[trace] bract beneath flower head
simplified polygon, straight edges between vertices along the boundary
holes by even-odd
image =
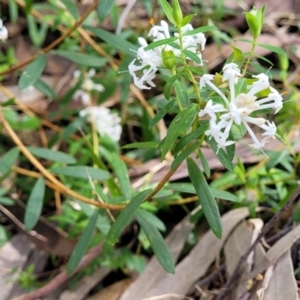
[[[214,138],[220,148],[230,145],[235,142],[228,140],[231,128],[233,124],[240,126],[244,126],[255,144],[250,145],[256,149],[261,149],[269,139],[276,137],[276,125],[260,117],[252,117],[251,114],[264,109],[274,109],[276,114],[282,107],[282,98],[276,89],[270,86],[267,75],[261,74],[252,77],[258,79],[246,88],[247,90],[235,96],[235,87],[241,79],[241,73],[236,64],[232,63],[224,66],[223,71],[223,82],[228,81],[229,91],[221,91],[213,82],[214,75],[204,74],[200,80],[200,88],[209,88],[216,92],[224,101],[225,104],[215,103],[210,99],[207,103],[206,107],[199,112],[199,118],[209,114],[210,120],[210,128],[205,134],[211,138]],[[248,124],[253,124],[259,127],[264,131],[261,136],[265,138],[259,139]],[[258,93],[263,92],[268,95],[264,98],[258,99]],[[229,97],[224,95],[229,95]]]

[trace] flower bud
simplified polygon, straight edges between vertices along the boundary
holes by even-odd
[[[247,12],[245,13],[246,17],[246,21],[250,30],[251,34],[254,37],[252,38],[256,38],[260,35],[262,28],[264,20],[264,15],[265,7],[260,7],[262,8],[256,9],[254,6],[253,9],[249,12]]]
[[[175,67],[176,63],[175,56],[174,52],[172,50],[168,50],[164,49],[162,51],[163,64],[166,68],[171,70]]]
[[[178,0],[173,0],[173,17],[175,22],[178,28],[180,26],[183,18],[183,16],[180,5]]]

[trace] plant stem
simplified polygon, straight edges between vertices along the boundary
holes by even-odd
[[[253,38],[253,40],[252,47],[247,60],[245,64],[245,65],[242,75],[244,77],[246,73],[248,67],[252,57],[253,57],[255,47],[256,47],[257,38]]]
[[[180,27],[178,27],[179,41],[181,55],[181,59],[186,72],[187,72],[188,76],[194,87],[195,92],[197,97],[197,100],[200,106],[200,108],[204,108],[204,104],[201,99],[200,91],[198,85],[198,84],[194,78],[193,74],[192,73],[188,67],[184,54],[183,43],[183,37],[182,32]]]

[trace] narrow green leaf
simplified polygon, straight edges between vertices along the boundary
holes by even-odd
[[[169,112],[172,108],[176,100],[177,99],[173,99],[167,103],[154,117],[150,122],[149,124],[149,128],[153,127],[154,126]]]
[[[36,79],[38,80],[33,84],[35,88],[48,97],[54,100],[56,100],[58,97],[56,93],[53,89],[53,88],[49,86],[46,82],[40,79]]]
[[[207,161],[202,152],[200,148],[198,151],[198,155],[200,159],[204,172],[208,178],[209,176],[210,178],[210,174],[211,176],[210,168]]]
[[[183,34],[183,36],[196,35],[194,34],[206,32],[208,31],[217,30],[217,27],[213,26],[202,26],[204,27],[200,27],[187,32]]]
[[[42,52],[34,61],[29,64],[27,68],[23,71],[19,79],[18,84],[20,90],[22,90],[34,84],[40,77],[45,67],[46,63],[46,55]]]
[[[98,5],[97,10],[98,15],[100,19],[103,19],[109,14],[115,3],[115,0],[101,0]]]
[[[12,149],[0,158],[0,176],[2,176],[7,173],[10,169],[16,162],[19,156],[19,150],[18,148],[14,148]]]
[[[282,55],[286,57],[287,56],[286,52],[282,49],[272,45],[259,43],[257,45],[261,47],[271,51],[272,52],[274,52],[280,55]]]
[[[0,204],[7,206],[10,206],[15,204],[14,200],[10,199],[12,198],[6,197],[0,197]]]
[[[232,54],[228,57],[225,64],[231,63],[233,62],[239,66],[239,68],[241,68],[243,64],[245,59],[244,56],[243,52],[240,49],[233,46],[230,47],[234,50],[233,51]]]
[[[203,174],[196,163],[195,163],[193,159],[189,158],[188,157],[187,162],[189,176],[199,198],[200,203],[202,207],[204,214],[209,224],[211,229],[220,240],[222,236],[222,226],[221,219],[218,207],[210,188],[206,181],[206,180]]]
[[[164,187],[164,189],[171,190],[183,193],[196,194],[196,191],[194,186],[192,185],[194,184],[186,183],[171,183]],[[215,188],[210,187],[210,190],[212,194],[215,198],[220,198],[218,199],[226,200],[234,202],[240,202],[239,198],[232,194],[232,193]]]
[[[162,146],[161,160],[162,159],[163,159],[174,144],[177,138],[182,134],[186,133],[186,131],[190,129],[193,122],[199,110],[199,105],[195,104],[192,104],[185,109],[179,112],[177,116],[174,118],[169,127],[168,132],[168,133]]]
[[[173,14],[173,9],[171,5],[165,0],[159,0],[164,12],[168,19],[172,24],[176,25],[176,22],[174,21]]]
[[[145,46],[145,50],[150,50],[160,46],[168,44],[177,40],[178,40],[178,37],[170,37],[172,38],[168,38],[160,40],[153,42],[146,47]]]
[[[229,158],[227,154],[222,148],[218,148],[218,146],[214,138],[210,138],[212,139],[207,139],[207,141],[213,150],[215,154],[218,158],[224,167],[230,171],[234,172],[234,166],[230,159]]]
[[[174,273],[175,272],[175,268],[174,261],[172,255],[158,229],[141,214],[138,210],[135,215],[139,224],[140,224],[146,235],[150,243],[154,253],[156,257],[165,270],[170,273]]]
[[[79,19],[80,16],[77,6],[73,1],[69,0],[61,0],[61,1],[66,7],[66,8],[73,17],[75,19]]]
[[[139,215],[142,216],[143,219],[147,219],[147,221],[153,224],[158,230],[162,231],[166,231],[166,227],[164,223],[154,214],[150,212],[149,211],[142,208],[139,208],[138,211]]]
[[[107,240],[108,244],[113,245],[118,241],[119,237],[126,226],[128,226],[133,217],[133,216],[139,207],[145,199],[151,192],[150,188],[141,192],[136,195],[121,212],[117,219],[116,220],[111,227],[107,235]]]
[[[202,142],[198,141],[193,144],[189,146],[185,149],[176,157],[172,163],[171,168],[171,170],[173,170],[177,168],[189,155],[195,151],[200,147],[201,143]]]
[[[45,193],[45,185],[44,178],[40,177],[36,182],[30,194],[27,204],[24,217],[24,224],[27,231],[28,231],[34,228],[37,223],[41,213],[43,205],[43,201]]]
[[[90,26],[82,26],[86,29],[90,31],[103,40],[108,44],[116,48],[129,55],[129,56],[136,57],[136,52],[139,48],[137,46],[129,42],[123,38],[119,36],[113,34],[105,30],[99,28],[95,28]]]
[[[182,27],[188,24],[189,22],[190,24],[190,22],[195,15],[196,17],[196,14],[190,14],[192,15],[188,15],[184,17],[181,23],[181,27]]]
[[[199,138],[208,128],[208,122],[202,123],[198,128],[185,136],[179,140],[174,149],[174,153],[176,157],[179,151],[180,151],[186,146],[190,143]]]
[[[131,199],[131,188],[129,176],[127,168],[125,163],[120,159],[119,155],[115,153],[111,153],[111,159],[110,163],[120,185],[121,190],[124,196],[125,196],[127,200]]]
[[[87,226],[80,237],[73,251],[67,266],[67,273],[70,274],[74,271],[80,262],[87,250],[92,239],[93,235],[96,225],[98,217],[98,211],[96,210],[92,216]]]
[[[226,200],[239,203],[241,200],[233,194],[229,192],[213,188],[210,187],[210,189],[214,197],[217,198],[224,200]]]
[[[106,235],[111,227],[110,224],[111,223],[106,213],[104,213],[102,216],[99,211],[96,225],[97,229]],[[80,201],[76,201],[80,206],[85,215],[89,218],[91,218],[97,209],[98,208],[93,207],[90,205],[86,203],[84,203]]]
[[[226,150],[228,157],[229,160],[232,161],[235,155],[235,144],[233,144],[228,146],[227,145]],[[234,140],[234,137],[232,132],[230,132],[229,137],[230,140]]]
[[[27,147],[28,150],[35,156],[45,159],[53,161],[60,162],[68,164],[72,164],[76,163],[76,159],[70,155],[63,152],[49,149],[37,147]]]
[[[167,100],[171,99],[170,98],[171,91],[174,84],[177,80],[177,79],[183,75],[184,71],[180,71],[182,72],[179,72],[175,75],[170,78],[166,83],[164,87],[164,94]]]
[[[187,58],[189,58],[197,64],[201,64],[201,61],[197,53],[194,53],[188,50],[183,50],[184,53]]]
[[[56,55],[63,57],[81,65],[85,66],[96,67],[101,67],[105,65],[107,60],[104,58],[98,56],[81,53],[77,53],[72,51],[62,50],[52,50],[51,52]]]
[[[122,147],[122,149],[140,148],[157,148],[159,144],[159,142],[157,141],[151,141],[147,142],[141,142],[128,144]]]
[[[174,86],[175,92],[179,100],[183,107],[185,107],[189,106],[189,95],[186,88],[183,84],[178,81],[177,80],[174,84]]]
[[[59,175],[63,175],[77,178],[86,179],[88,180],[89,178],[99,180],[106,180],[110,178],[111,177],[110,173],[104,170],[100,169],[96,169],[92,167],[84,166],[67,166],[69,167],[64,167],[54,168],[50,170],[52,172]]]

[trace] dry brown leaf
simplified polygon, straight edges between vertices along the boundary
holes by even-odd
[[[240,209],[233,210],[229,212],[222,217],[223,231],[222,239],[220,240],[216,238],[214,234],[210,231],[205,234],[191,251],[176,267],[175,274],[167,274],[147,291],[141,290],[141,285],[138,295],[131,295],[131,298],[122,298],[119,300],[139,300],[165,294],[177,294],[184,295],[195,282],[205,275],[209,267],[213,262],[223,246],[224,243],[230,233],[235,226],[248,215],[248,208],[238,208]]]
[[[128,278],[123,280],[122,280],[115,283],[105,288],[87,299],[88,300],[118,300],[120,296],[123,292],[128,286],[132,281],[133,280]],[[70,300],[74,300],[76,298],[70,298]]]
[[[19,234],[13,236],[9,242],[5,243],[3,247],[0,250],[0,270],[1,268],[0,277],[0,288],[1,286],[0,300],[4,300],[11,299],[10,294],[14,289],[16,282],[15,277],[12,272],[12,269],[22,270],[26,262],[28,257],[34,248],[32,244],[27,241],[25,237]]]
[[[24,214],[25,208],[24,204],[20,201],[15,199],[15,205],[6,207],[0,204],[0,209],[3,214],[16,226],[16,228],[26,236],[28,240],[35,244],[38,248],[43,250],[48,253],[57,255],[62,256],[69,256],[72,252],[75,245],[77,241],[76,239],[70,240],[67,238],[67,234],[52,223],[48,221],[44,218],[40,217],[38,222],[34,229],[28,232],[25,229],[25,227],[21,220],[25,219],[24,218]]]
[[[101,267],[91,275],[87,275],[85,276],[78,282],[73,290],[67,290],[62,293],[59,298],[59,300],[75,300],[73,299],[80,300],[85,299],[86,296],[95,285],[103,280],[111,271],[110,269],[103,267]],[[105,299],[110,299],[108,298],[102,298]]]
[[[129,287],[124,293],[119,300],[127,300],[142,299],[147,291],[149,288],[149,290],[158,284],[165,277],[166,273],[157,260],[154,256],[147,265],[146,269]],[[180,223],[176,225],[172,231],[166,239],[166,242],[172,254],[173,259],[176,262],[180,254],[185,242],[188,235],[193,227],[193,226],[189,221],[189,215],[180,222]],[[143,287],[143,289],[140,288]]]
[[[294,271],[291,256],[290,251],[286,251],[280,258],[277,262],[273,270],[268,286],[263,297],[258,299],[267,300],[298,300],[297,286],[294,275]]]
[[[252,270],[247,278],[247,279],[251,280],[251,279],[255,278],[258,274],[263,272],[271,266],[274,266],[277,262],[279,258],[289,250],[294,243],[294,242],[300,238],[300,224],[293,229],[293,230],[289,232],[272,246],[268,251],[265,256],[265,257],[257,267],[255,267],[253,271]]]

